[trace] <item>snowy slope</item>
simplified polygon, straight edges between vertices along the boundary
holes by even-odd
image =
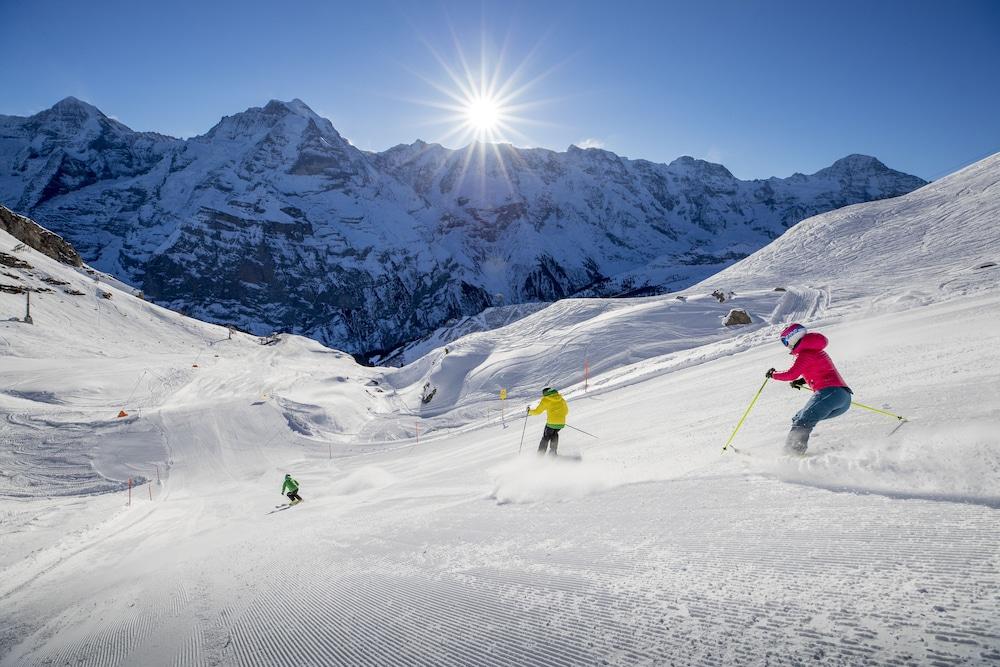
[[[923,180],[890,169],[874,158],[853,154],[814,174],[741,182],[722,166],[684,156],[667,165],[627,159],[606,151],[571,147],[565,152],[476,144],[458,152],[419,142],[377,154],[361,152],[300,100],[275,101],[224,118],[206,134],[184,141],[131,130],[86,103],[70,98],[30,118],[0,116],[0,202],[66,236],[92,265],[139,287],[155,302],[209,321],[235,324],[256,334],[287,329],[358,354],[381,354],[429,334],[446,323],[496,305],[555,300],[569,295],[610,296],[650,284],[654,292],[689,285],[763,246],[802,218],[853,203],[896,196],[923,185]]]
[[[615,301],[566,299],[497,330],[463,337],[400,369],[368,369],[302,338],[262,347],[245,335],[208,345],[225,331],[174,315],[116,291],[99,330],[94,309],[41,293],[35,325],[0,322],[6,343],[0,409],[9,414],[0,441],[7,459],[51,474],[32,494],[21,480],[6,481],[0,506],[5,537],[0,562],[0,664],[534,664],[987,664],[1000,658],[1000,554],[997,550],[1000,401],[995,360],[982,353],[1000,345],[1000,294],[987,257],[996,244],[1000,164],[993,158],[905,197],[807,220],[814,244],[787,234],[775,243],[783,264],[765,260],[767,248],[686,295]],[[810,458],[790,460],[779,454],[788,419],[806,398],[772,382],[736,440],[740,455],[719,450],[768,369],[788,361],[774,334],[790,318],[821,327],[858,400],[905,415],[912,420],[889,438],[894,420],[858,409],[817,428]],[[583,453],[583,462],[537,461],[532,453],[543,419],[520,416],[545,383],[560,387],[570,400],[569,424],[599,437],[565,430],[560,450]],[[151,478],[160,463],[164,483],[126,492],[94,494],[73,480],[99,471],[110,484],[130,474]],[[733,289],[755,323],[737,330],[721,327],[727,308],[706,295],[713,285]],[[143,382],[140,418],[111,420],[144,365],[168,381]],[[285,471],[300,479],[305,504],[280,509],[277,491]],[[76,271],[22,250],[36,273],[78,281]],[[0,307],[16,313],[23,296],[0,294]],[[500,387],[509,389],[504,428],[498,417]],[[419,400],[427,381],[439,389],[428,404]],[[60,471],[61,463],[82,452],[88,460]],[[0,251],[13,253],[11,240],[0,233]],[[922,240],[938,244],[932,262]]]
[[[25,313],[25,295],[0,291],[0,341],[6,381],[0,392],[0,404],[6,415],[4,441],[16,446],[0,450],[5,462],[0,480],[0,492],[10,496],[71,495],[97,489],[120,488],[133,465],[137,476],[148,477],[158,463],[166,474],[169,464],[157,426],[150,426],[143,412],[157,407],[167,397],[193,392],[220,398],[236,387],[261,401],[259,413],[275,413],[279,426],[294,424],[298,412],[307,409],[294,401],[298,391],[344,394],[343,403],[329,429],[352,431],[366,419],[363,387],[372,371],[358,366],[349,355],[328,349],[306,338],[286,337],[276,346],[260,346],[258,338],[209,324],[178,315],[134,296],[130,288],[85,266],[74,270],[26,247],[0,231],[0,264],[18,263],[3,268],[0,285],[31,290],[31,325],[17,320]],[[73,457],[73,475],[47,469],[62,456]],[[302,368],[316,374],[314,381],[285,388]],[[277,362],[288,369],[289,376],[265,372]],[[141,458],[133,458],[136,438],[143,440]],[[322,425],[323,410],[316,409],[310,417]],[[206,374],[218,375],[222,380],[200,378]],[[116,418],[121,409],[130,417]]]
[[[726,285],[732,289],[769,287],[793,281],[836,290],[835,305],[841,306],[866,304],[877,309],[902,309],[956,295],[995,288],[1000,274],[1000,227],[995,225],[1000,207],[1000,186],[997,182],[1000,154],[996,154],[903,197],[849,207],[811,218],[755,254],[696,286],[694,290]]]

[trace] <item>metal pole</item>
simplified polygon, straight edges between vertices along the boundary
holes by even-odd
[[[893,417],[901,421],[906,421],[906,418],[883,410],[877,409],[873,407],[860,403],[852,401],[852,405],[878,413]]]
[[[907,421],[907,418],[890,412],[872,407],[852,400],[851,405],[872,411],[881,414],[895,418],[900,421]],[[801,387],[796,387],[796,389],[801,389]]]
[[[524,417],[524,424],[522,430],[522,434],[519,449],[519,455],[521,452],[523,447],[523,443],[526,430],[527,419],[528,415],[528,411],[526,409]]]
[[[599,440],[599,437],[568,424],[565,425],[565,426],[572,429],[577,431],[594,438]]]

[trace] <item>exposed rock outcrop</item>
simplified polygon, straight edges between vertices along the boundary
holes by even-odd
[[[727,315],[723,323],[726,326],[737,326],[750,324],[752,323],[752,319],[749,313],[742,309],[731,309]]]
[[[0,205],[0,229],[8,233],[26,245],[62,263],[77,267],[82,266],[83,260],[72,245],[60,236],[42,227],[29,218],[19,215],[4,206]]]

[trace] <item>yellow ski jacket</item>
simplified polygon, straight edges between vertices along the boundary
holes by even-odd
[[[542,413],[543,411],[547,413],[547,426],[554,429],[560,429],[564,427],[569,408],[565,400],[556,390],[552,389],[544,393],[543,397],[537,407],[529,410],[528,415],[537,415]]]

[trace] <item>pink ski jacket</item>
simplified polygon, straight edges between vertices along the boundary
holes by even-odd
[[[832,360],[824,351],[828,343],[828,339],[822,334],[810,332],[803,337],[790,353],[796,357],[792,366],[786,371],[773,373],[772,379],[780,381],[790,381],[803,377],[814,392],[830,387],[849,387],[837,370]]]

